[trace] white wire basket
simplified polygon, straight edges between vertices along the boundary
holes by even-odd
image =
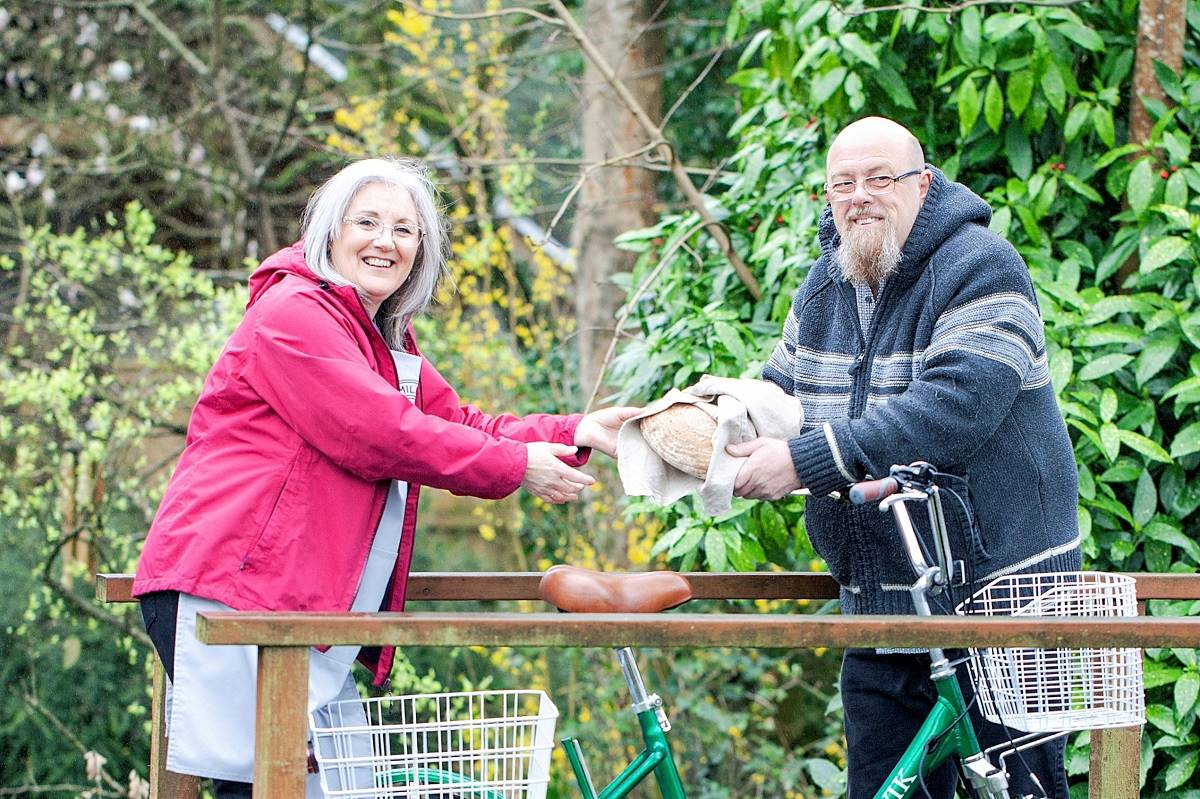
[[[479,691],[386,697],[339,701],[308,715],[322,787],[327,797],[434,799],[545,799],[558,710],[543,691]]]
[[[1093,647],[1068,649],[988,648],[970,650],[969,668],[985,718],[1025,732],[1057,732],[1139,725],[1145,722],[1141,649]],[[1128,576],[1098,572],[1073,572],[1011,575],[998,578],[956,608],[957,614],[997,616],[1120,617],[1137,615],[1135,580]]]

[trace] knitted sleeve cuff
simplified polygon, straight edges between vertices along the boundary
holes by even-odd
[[[789,447],[795,470],[803,486],[808,488],[814,496],[824,496],[833,491],[842,490],[854,480],[844,472],[844,466],[840,467],[837,461],[837,457],[830,443],[832,431],[828,424],[806,432],[788,442]]]

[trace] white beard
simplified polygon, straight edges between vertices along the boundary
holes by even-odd
[[[876,290],[887,277],[897,270],[901,257],[901,251],[892,220],[886,216],[870,230],[857,230],[852,218],[847,220],[847,230],[843,232],[840,243],[834,254],[834,258],[844,279],[857,283],[864,283]]]

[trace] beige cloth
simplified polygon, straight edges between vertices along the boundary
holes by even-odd
[[[707,512],[714,516],[729,511],[737,475],[745,459],[731,456],[725,450],[725,446],[763,437],[790,439],[800,434],[803,421],[803,412],[799,399],[787,394],[774,383],[755,379],[722,378],[707,375],[684,391],[673,389],[623,424],[618,435],[618,467],[625,494],[632,496],[649,496],[661,504],[670,504],[694,491],[698,493]],[[641,419],[679,403],[694,404],[716,419],[717,427],[713,435],[713,452],[705,481],[687,474],[662,460],[646,443],[641,432]]]

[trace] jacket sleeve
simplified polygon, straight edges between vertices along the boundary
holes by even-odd
[[[962,463],[990,438],[1011,411],[1020,391],[1049,383],[1044,344],[1044,331],[1027,272],[1017,256],[1002,244],[981,257],[970,271],[971,278],[945,303],[937,317],[919,376],[899,395],[882,404],[869,404],[860,417],[834,420],[788,441],[798,478],[815,494],[825,494],[860,480],[884,476],[891,465],[922,459],[946,469]]]
[[[245,373],[249,385],[301,438],[336,463],[366,480],[398,479],[483,498],[502,498],[516,489],[523,478],[527,459],[525,447],[518,441],[496,437],[465,423],[422,412],[371,366],[357,344],[352,331],[312,293],[299,292],[278,301],[268,295],[255,310]]]
[[[508,414],[488,415],[472,405],[462,403],[457,393],[428,360],[422,358],[420,393],[424,410],[452,422],[470,427],[494,437],[523,442],[545,441],[573,445],[575,431],[582,418],[581,414],[566,415],[534,414],[519,416]],[[578,466],[588,461],[590,449],[581,447],[577,454],[560,459],[569,465]]]

